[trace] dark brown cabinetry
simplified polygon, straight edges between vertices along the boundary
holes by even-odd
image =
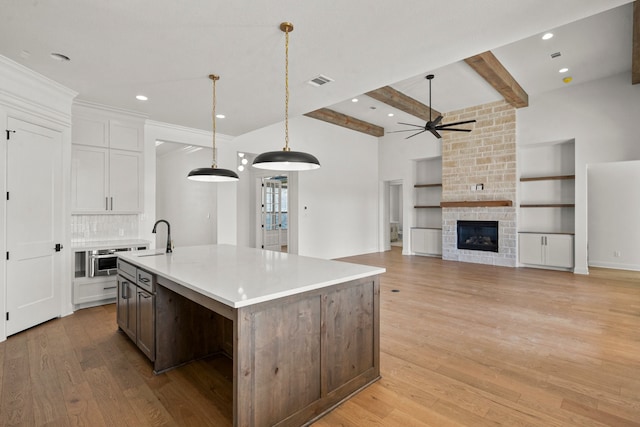
[[[151,361],[155,361],[155,277],[143,270],[119,260],[118,265],[118,275],[117,320],[118,325]]]

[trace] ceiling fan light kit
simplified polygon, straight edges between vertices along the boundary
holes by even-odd
[[[408,123],[399,122],[399,124],[415,127],[412,129],[407,129],[387,132],[387,133],[410,132],[416,132],[404,139],[408,139],[428,131],[440,140],[441,136],[438,131],[472,132],[470,129],[451,128],[454,126],[477,122],[475,119],[445,124],[440,124],[444,116],[440,115],[434,120],[431,119],[431,82],[434,78],[434,74],[430,74],[425,77],[429,82],[429,121],[427,121],[425,125],[419,125]]]
[[[280,30],[284,32],[286,37],[285,50],[285,145],[282,151],[273,151],[260,154],[253,161],[252,166],[261,169],[283,171],[303,171],[317,169],[321,166],[316,157],[307,153],[290,150],[289,145],[288,111],[289,97],[288,70],[288,58],[289,34],[293,29],[293,24],[289,22],[284,22],[280,24]]]
[[[221,169],[217,168],[216,151],[216,83],[220,77],[212,74],[208,76],[213,81],[213,98],[212,119],[213,125],[212,148],[213,148],[212,163],[212,167],[196,168],[189,172],[187,178],[194,181],[209,182],[230,182],[239,180],[238,175],[233,171],[225,169]]]

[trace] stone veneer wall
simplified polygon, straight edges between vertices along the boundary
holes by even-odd
[[[481,201],[510,200],[514,205],[510,207],[467,207],[442,209],[442,219],[443,259],[468,262],[515,267],[517,260],[517,219],[516,196],[517,187],[516,172],[516,109],[505,101],[499,101],[447,113],[444,117],[443,124],[463,120],[476,119],[477,123],[460,127],[470,126],[473,130],[469,133],[459,132],[442,132],[442,201]],[[457,249],[457,220],[499,220],[499,253]],[[471,191],[471,185],[483,184],[485,189],[478,191]]]

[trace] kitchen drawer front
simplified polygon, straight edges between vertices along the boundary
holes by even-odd
[[[115,299],[117,295],[117,283],[115,277],[111,279],[102,281],[94,281],[82,283],[75,282],[73,300],[74,304],[79,304],[111,299]]]
[[[135,283],[136,281],[136,272],[137,268],[133,265],[119,259],[118,258],[117,265],[118,269],[118,273],[124,277]]]
[[[143,289],[150,293],[155,293],[155,276],[152,274],[140,269],[137,269],[136,284]]]

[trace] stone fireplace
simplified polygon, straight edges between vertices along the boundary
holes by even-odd
[[[516,118],[515,109],[505,101],[499,101],[445,114],[444,122],[477,119],[471,133],[454,132],[444,133],[442,140],[442,258],[449,260],[515,267],[517,260],[516,244],[517,240],[516,177]],[[458,221],[476,221],[497,223],[496,248],[489,251],[472,248],[458,248]]]

